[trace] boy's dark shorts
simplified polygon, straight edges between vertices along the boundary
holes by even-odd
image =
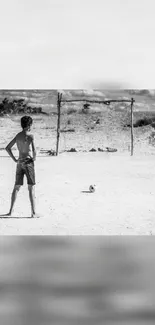
[[[16,176],[15,185],[23,185],[24,175],[26,175],[27,179],[27,184],[30,185],[35,185],[35,172],[34,163],[33,159],[28,159],[24,162],[18,162],[17,165],[16,172]]]

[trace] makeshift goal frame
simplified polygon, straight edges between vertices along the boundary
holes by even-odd
[[[102,101],[97,100],[81,99],[63,99],[62,97],[62,93],[59,93],[58,91],[57,104],[57,112],[58,116],[57,123],[57,131],[56,150],[56,156],[58,156],[59,150],[60,131],[61,113],[61,104],[64,103],[78,102],[93,103],[108,105],[110,105],[110,103],[118,102],[123,103],[130,103],[131,105],[131,156],[133,156],[134,150],[134,143],[133,124],[133,108],[135,100],[134,98],[131,98],[131,100],[126,100],[122,99],[118,100],[117,99],[101,100]]]

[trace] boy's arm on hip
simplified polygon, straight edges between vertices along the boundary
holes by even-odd
[[[32,143],[31,141],[33,155],[33,160],[36,160],[36,149],[33,135],[32,138]]]
[[[11,148],[12,150],[12,148],[16,142],[16,136],[15,138],[11,140],[11,142],[7,145],[5,149],[6,149],[7,152],[14,161],[17,162],[17,160],[13,154]]]

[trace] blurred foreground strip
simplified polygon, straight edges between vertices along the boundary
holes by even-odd
[[[47,237],[0,237],[0,324],[5,325],[71,325],[78,324],[87,325],[110,324],[155,324],[155,283],[154,279],[155,269],[154,247],[155,241],[154,237],[130,237],[126,238],[114,237]]]

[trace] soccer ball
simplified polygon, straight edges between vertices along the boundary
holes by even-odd
[[[92,193],[96,192],[95,191],[95,185],[90,185],[89,187],[89,191]]]

